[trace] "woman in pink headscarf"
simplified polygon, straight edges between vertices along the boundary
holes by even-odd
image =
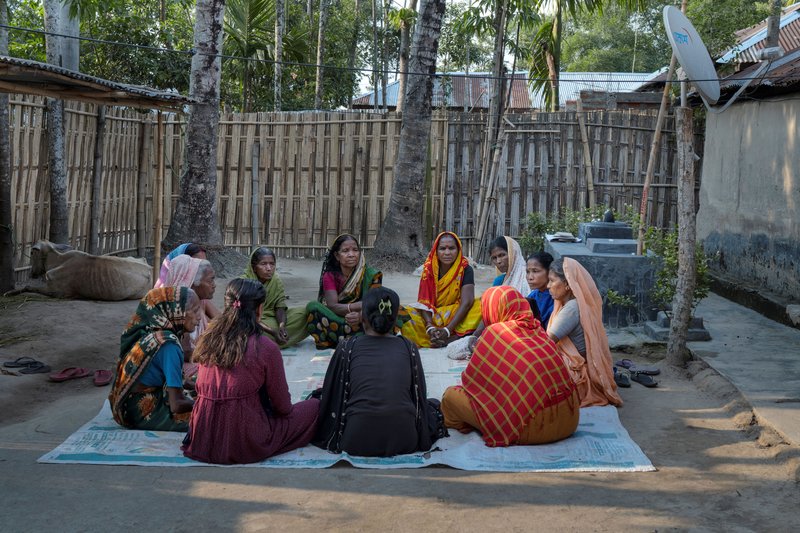
[[[193,258],[187,255],[180,255],[172,260],[164,284],[165,286],[184,287],[192,288],[201,300],[203,312],[195,330],[190,333],[188,343],[184,351],[190,355],[194,348],[200,335],[204,331],[210,320],[214,318],[220,314],[219,310],[214,306],[211,300],[215,291],[215,272],[209,260]]]

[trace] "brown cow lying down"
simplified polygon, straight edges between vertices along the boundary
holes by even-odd
[[[10,291],[5,295],[12,295],[27,292],[34,292],[57,298],[115,301],[142,298],[152,286],[151,276],[152,270],[145,260],[140,258],[105,256],[95,256],[44,240],[37,242],[31,249],[31,278],[44,277],[44,285],[29,285],[21,289]]]

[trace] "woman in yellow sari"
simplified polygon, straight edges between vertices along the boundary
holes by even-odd
[[[474,297],[474,273],[462,253],[462,246],[458,237],[452,232],[443,232],[438,235],[424,264],[419,289],[417,303],[405,307],[410,319],[402,326],[402,335],[416,343],[420,347],[442,347],[459,338],[471,334],[481,321],[480,299]]]

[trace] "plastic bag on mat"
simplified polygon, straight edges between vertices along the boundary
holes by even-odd
[[[467,336],[465,337],[454,341],[447,345],[444,349],[448,358],[455,360],[468,360],[471,356],[472,353],[469,347],[471,336]]]

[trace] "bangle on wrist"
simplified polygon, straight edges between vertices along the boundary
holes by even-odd
[[[451,333],[448,327],[445,326],[443,329],[447,332],[447,336],[450,337],[451,335]]]
[[[351,304],[349,302],[347,305],[347,312],[350,313],[352,312],[351,308]]]
[[[429,334],[431,330],[435,330],[436,328],[433,326],[431,325],[427,327],[426,332],[428,334]]]

